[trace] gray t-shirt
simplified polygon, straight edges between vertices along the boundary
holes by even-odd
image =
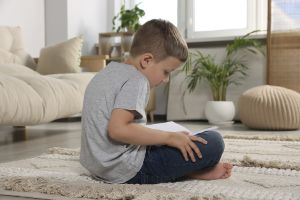
[[[93,174],[92,175],[100,180],[110,183],[123,183],[134,177],[141,168],[144,160],[146,150],[145,146],[125,144],[112,140],[108,134],[108,123],[113,109],[120,108],[136,112],[135,121],[137,123],[146,124],[146,118],[145,109],[149,96],[150,87],[147,78],[133,66],[121,63],[111,62],[107,67],[95,75],[87,87],[84,98],[84,102],[82,114],[82,133],[81,142],[80,163]]]

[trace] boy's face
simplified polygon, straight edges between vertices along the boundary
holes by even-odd
[[[174,57],[167,57],[166,59],[159,61],[161,62],[157,62],[152,58],[147,60],[147,59],[142,61],[141,65],[143,66],[142,68],[142,72],[148,79],[150,83],[150,87],[152,88],[157,86],[163,82],[165,83],[169,81],[169,79],[170,73],[176,69],[181,66],[182,62],[178,59]]]

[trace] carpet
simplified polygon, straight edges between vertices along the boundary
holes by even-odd
[[[224,200],[231,199],[235,200],[284,199],[300,199],[300,142],[297,140],[290,141],[284,140],[278,140],[225,138],[224,140],[226,145],[222,160],[231,162],[235,165],[233,169],[233,175],[228,179],[207,181],[189,180],[173,183],[167,183],[151,185],[105,184],[92,179],[89,174],[78,162],[79,156],[79,149],[71,149],[55,147],[50,149],[45,154],[29,159],[0,164],[0,194],[30,197],[41,199],[94,199],[117,200],[150,200],[154,199],[161,200],[196,200],[207,199]]]

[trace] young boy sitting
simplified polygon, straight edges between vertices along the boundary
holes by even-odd
[[[151,20],[144,24],[136,33],[133,40],[129,58],[123,63],[112,62],[92,79],[87,88],[85,93],[82,117],[82,135],[80,159],[81,164],[97,179],[109,183],[126,183],[151,184],[174,181],[184,178],[211,179],[228,178],[231,174],[232,165],[228,163],[219,163],[224,147],[224,142],[219,133],[212,131],[205,132],[196,136],[192,136],[185,132],[168,132],[145,127],[146,121],[145,108],[147,104],[150,89],[164,82],[168,82],[170,73],[181,66],[186,61],[188,54],[187,44],[175,26],[168,21],[160,20]]]

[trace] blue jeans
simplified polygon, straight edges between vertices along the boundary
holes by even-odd
[[[207,168],[215,166],[219,161],[221,157],[224,150],[224,142],[222,136],[218,132],[212,131],[207,131],[197,135],[207,140],[208,144],[203,144],[199,142],[195,142],[202,154],[202,159],[199,159],[197,155],[194,152],[196,162],[192,162],[191,160],[187,161],[184,160],[183,156],[179,150],[175,148],[167,146],[149,146],[147,149],[144,161],[141,170],[133,178],[126,182],[130,184],[153,184],[167,182],[173,182],[179,180],[183,178],[188,174]]]

